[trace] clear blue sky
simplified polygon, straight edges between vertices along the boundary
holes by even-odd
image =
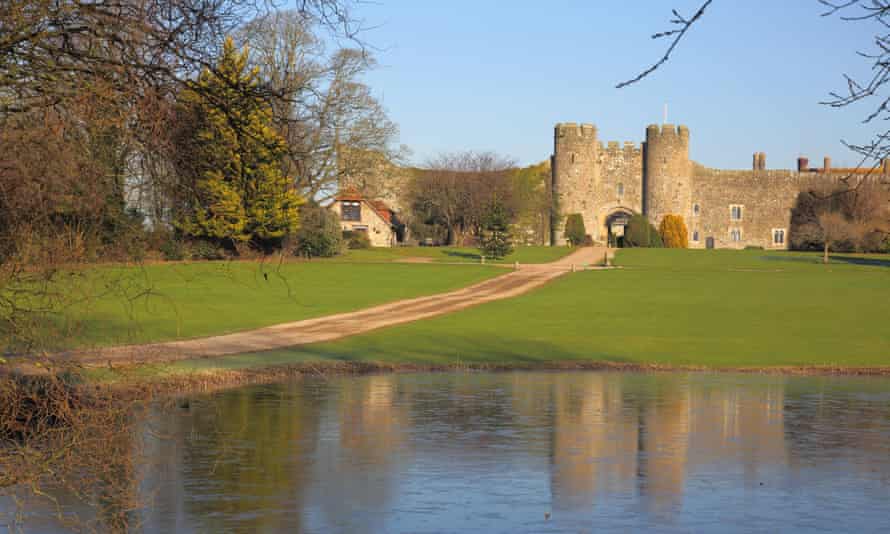
[[[716,0],[701,23],[691,31],[667,65],[637,85],[620,91],[613,87],[659,58],[667,42],[651,41],[650,34],[667,28],[672,6],[689,15],[699,0],[586,1],[454,0],[443,2],[408,0],[380,0],[362,5],[360,14],[373,28],[363,37],[378,49],[379,68],[366,78],[401,129],[400,142],[412,148],[417,163],[441,151],[491,150],[516,158],[522,165],[544,160],[552,153],[552,126],[558,122],[590,122],[598,125],[600,140],[642,141],[646,124],[660,122],[664,103],[669,105],[669,122],[687,124],[691,131],[691,156],[698,162],[718,168],[750,168],[752,152],[765,151],[769,168],[791,168],[800,154],[817,164],[825,154],[833,157],[835,167],[858,161],[839,141],[864,141],[876,128],[859,124],[868,111],[866,107],[838,110],[819,105],[831,90],[843,89],[842,72],[867,73],[869,68],[854,52],[869,48],[873,27],[819,16],[823,9],[815,0]]]

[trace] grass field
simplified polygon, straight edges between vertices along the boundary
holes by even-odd
[[[447,316],[382,330],[340,341],[265,353],[234,356],[215,360],[177,363],[173,369],[239,368],[315,360],[329,360],[436,363],[467,362],[531,362],[577,359],[719,367],[836,365],[843,366],[890,366],[890,258],[883,256],[841,256],[828,266],[821,265],[819,255],[753,251],[636,250],[619,251],[616,262],[625,268],[619,270],[582,272],[568,275],[532,293],[513,299],[490,303]]]
[[[481,257],[478,249],[467,247],[394,247],[392,248],[379,248],[352,250],[341,256],[319,261],[342,262],[384,262],[403,261],[409,258],[420,258],[435,262],[480,263]],[[500,260],[486,260],[495,263],[509,263],[518,262],[522,264],[529,264],[546,263],[557,260],[571,252],[571,248],[565,247],[531,246],[516,247],[513,253]]]
[[[469,285],[504,272],[502,268],[472,265],[345,264],[321,262],[288,263],[279,267],[251,262],[200,262],[187,264],[159,264],[136,268],[102,268],[89,271],[67,283],[60,283],[58,290],[84,294],[83,302],[65,311],[59,320],[62,329],[57,346],[88,346],[146,342],[220,334],[358,309],[396,300],[446,291]]]

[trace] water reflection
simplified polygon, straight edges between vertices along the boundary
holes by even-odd
[[[155,498],[143,516],[147,532],[193,531],[296,532],[588,531],[596,529],[685,531],[816,530],[832,526],[868,532],[882,529],[890,508],[890,381],[884,379],[804,378],[693,374],[648,375],[609,373],[484,373],[474,374],[390,375],[303,381],[281,386],[254,387],[193,399],[189,408],[158,416],[154,424],[162,437],[153,442],[141,491]]]

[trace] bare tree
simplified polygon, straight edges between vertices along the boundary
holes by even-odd
[[[296,177],[296,187],[308,197],[323,200],[333,194],[339,181],[345,176],[356,175],[379,160],[391,161],[399,159],[399,153],[392,145],[399,131],[368,86],[359,80],[376,64],[368,50],[360,48],[340,48],[328,53],[323,40],[317,34],[318,24],[298,11],[273,12],[248,23],[241,33],[273,97],[276,123],[289,148],[289,173]]]
[[[872,179],[853,184],[837,184],[799,194],[792,212],[789,241],[796,249],[822,249],[823,261],[828,264],[830,250],[867,251],[881,250],[888,230],[887,223],[890,206],[890,195],[883,185]]]
[[[462,152],[464,153],[443,154],[427,162],[424,169],[418,171],[410,188],[411,205],[414,219],[432,224],[441,224],[446,230],[448,244],[463,245],[468,234],[478,234],[490,202],[494,199],[509,207],[511,216],[515,213],[512,183],[510,174],[515,167],[514,161],[490,152]]]

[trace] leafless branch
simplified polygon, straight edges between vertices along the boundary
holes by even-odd
[[[713,0],[706,0],[695,12],[692,16],[687,18],[683,16],[675,9],[672,10],[673,17],[670,21],[676,28],[666,31],[657,33],[651,36],[652,39],[660,39],[669,37],[673,37],[673,39],[662,57],[654,64],[633,78],[615,85],[619,89],[631,85],[641,80],[651,74],[669,60],[672,54],[689,29],[702,17]]]

